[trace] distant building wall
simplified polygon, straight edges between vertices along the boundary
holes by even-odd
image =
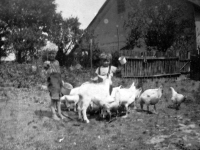
[[[102,11],[99,12],[96,17],[91,23],[88,28],[89,29],[87,30],[94,31],[95,41],[95,43],[97,43],[99,48],[103,51],[111,52],[116,51],[122,48],[126,45],[126,40],[127,32],[125,31],[124,24],[125,20],[127,20],[128,14],[132,8],[129,4],[128,0],[123,0],[124,1],[125,5],[125,9],[120,14],[119,11],[118,2],[122,0],[107,0],[105,5]],[[186,12],[185,16],[182,17],[189,16],[189,17],[193,16],[193,8],[191,4],[190,9],[192,11]],[[141,48],[135,48],[136,51],[145,51],[145,46]],[[200,22],[196,22],[197,25]],[[198,17],[195,19],[198,20]]]
[[[106,7],[104,12],[100,18],[102,18],[97,22],[99,23],[92,26],[91,26],[90,30],[94,30],[94,35],[96,35],[95,43],[96,41],[101,50],[110,52],[115,51],[125,46],[126,34],[124,27],[123,28],[125,18],[127,17],[127,11],[128,7],[126,6],[124,11],[118,14],[117,0],[109,0],[111,1]]]

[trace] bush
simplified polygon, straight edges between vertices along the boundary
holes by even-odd
[[[2,63],[0,69],[1,74],[0,81],[0,85],[7,86],[13,86],[17,88],[29,88],[38,84],[40,84],[46,82],[46,80],[42,78],[41,77],[40,73],[42,68],[42,66],[36,66],[38,67],[36,72],[32,72],[32,64],[17,64],[14,62],[11,62],[7,63]]]
[[[46,78],[45,78],[41,76],[41,72],[43,68],[42,65],[38,64],[36,73],[32,71],[32,64],[19,64],[14,62],[4,63],[0,64],[0,85],[3,87],[7,87],[24,88],[28,88],[35,87],[42,84],[46,84]],[[89,81],[91,77],[93,77],[95,71],[90,69],[82,70],[77,70],[71,71],[64,67],[61,67],[61,69],[62,79],[66,82],[68,82],[74,86],[79,86],[84,82]]]
[[[118,51],[116,51],[112,53],[112,65],[113,65],[117,67],[119,66],[119,62],[118,59],[120,56]]]

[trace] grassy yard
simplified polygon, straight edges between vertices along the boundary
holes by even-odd
[[[136,83],[144,89],[155,88],[162,84],[164,88],[164,92],[160,102],[158,103],[157,108],[159,113],[156,115],[140,111],[139,104],[137,112],[132,110],[127,119],[119,117],[110,123],[105,120],[99,120],[98,116],[93,115],[89,115],[90,123],[88,124],[79,121],[76,113],[71,111],[64,111],[74,119],[72,120],[67,118],[60,121],[55,121],[51,119],[51,114],[49,106],[50,102],[49,93],[38,88],[38,84],[45,84],[45,79],[42,79],[38,73],[31,73],[30,66],[24,65],[17,65],[13,67],[6,65],[0,65],[0,149],[5,150],[122,150],[161,150],[200,150],[200,82],[194,81],[188,79],[184,80],[174,80],[159,79],[152,81],[147,81]],[[94,76],[94,70],[70,71],[66,69],[62,69],[62,75],[64,80],[70,83],[75,87],[88,80]],[[169,89],[172,85],[178,92],[188,96],[187,101],[181,107],[179,111],[169,108],[171,93]],[[124,87],[129,87],[134,80],[129,79],[113,78],[114,86],[122,85]]]

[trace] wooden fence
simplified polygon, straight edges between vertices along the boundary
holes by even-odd
[[[126,58],[127,62],[123,67],[122,72],[122,77],[129,78],[147,78],[166,77],[177,77],[182,74],[189,74],[190,72],[190,53],[188,52],[169,52],[165,53],[161,52],[136,52],[128,50],[122,50],[124,51],[120,51],[120,56],[124,56]]]

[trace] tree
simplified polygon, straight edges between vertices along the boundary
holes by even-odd
[[[4,0],[0,1],[0,20],[4,22],[6,24],[10,31],[8,39],[9,43],[13,46],[14,51],[16,54],[17,61],[20,63],[24,62],[29,57],[27,56],[34,55],[37,51],[38,47],[39,47],[44,44],[44,36],[41,32],[47,31],[51,28],[52,18],[55,18],[54,17],[56,13],[56,5],[54,1],[54,0]]]
[[[31,27],[27,27],[19,29],[20,28],[13,28],[11,36],[9,38],[10,42],[8,43],[12,43],[13,47],[14,48],[17,61],[17,62],[21,63],[31,59],[34,55],[37,55],[37,51],[43,44],[44,46],[44,34],[43,36],[41,32],[36,25]]]
[[[146,30],[147,26],[146,20],[146,16],[145,7],[142,5],[140,0],[135,0],[133,1],[128,1],[132,9],[131,10],[128,14],[128,18],[124,23],[124,27],[127,31],[126,44],[125,48],[128,49],[134,49],[135,46],[140,47],[142,44],[140,40],[143,36]]]
[[[5,24],[6,23],[0,20],[0,61],[1,59],[1,58],[7,56],[7,50],[6,52],[7,42],[7,36],[8,34],[7,25]]]
[[[133,6],[133,2],[129,2],[132,4],[133,10],[129,13],[128,20],[125,24],[129,31],[129,34],[127,38],[127,47],[134,48],[142,37],[143,38],[148,49],[155,48],[159,51],[163,51],[164,52],[172,46],[178,46],[177,44],[179,43],[179,47],[181,46],[180,39],[182,39],[182,42],[185,41],[186,45],[192,42],[194,37],[194,18],[188,15],[189,9],[187,4],[185,0],[139,0],[134,2],[135,3]],[[182,17],[186,15],[188,17]],[[184,36],[184,41],[183,39]]]
[[[58,59],[61,65],[70,65],[72,61],[73,57],[72,58],[74,47],[74,46],[78,44],[78,42],[81,37],[83,32],[80,28],[80,23],[77,17],[72,17],[65,19],[61,20],[61,15],[58,14],[54,19],[53,22],[54,22],[51,27],[50,30],[50,38],[54,43],[58,45],[58,50],[56,58]]]
[[[54,43],[58,45],[59,49],[58,54],[58,58],[61,63],[67,59],[65,57],[77,42],[81,35],[83,31],[79,29],[80,24],[77,18],[73,18],[63,19],[61,13],[56,13],[56,7],[55,0],[0,0],[0,21],[4,22],[9,32],[8,37],[8,42],[13,48],[16,55],[16,58],[19,63],[23,62],[37,54],[38,49],[45,44],[45,39],[47,39]]]

